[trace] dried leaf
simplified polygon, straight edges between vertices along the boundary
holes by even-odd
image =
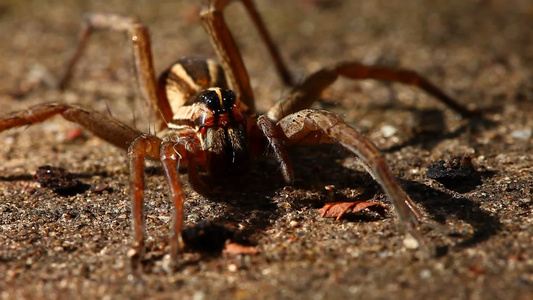
[[[65,133],[65,140],[71,142],[84,139],[84,134],[83,130],[78,128],[74,128],[74,129],[67,130]]]
[[[486,273],[486,270],[484,268],[476,266],[472,266],[474,267],[469,268],[469,271],[474,275],[482,275]]]
[[[329,203],[319,210],[321,217],[331,218],[334,217],[338,220],[342,218],[345,214],[351,210],[353,212],[357,212],[368,208],[368,209],[376,212],[382,216],[384,216],[386,208],[383,204],[377,202],[361,201],[357,201],[353,202],[337,202]]]
[[[252,246],[246,246],[241,244],[230,242],[231,243],[227,243],[224,250],[224,254],[238,255],[243,254],[254,255],[258,254],[259,250],[256,247]]]

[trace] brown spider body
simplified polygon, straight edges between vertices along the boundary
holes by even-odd
[[[214,192],[218,185],[224,184],[227,177],[241,176],[246,172],[250,156],[249,145],[249,130],[257,130],[255,123],[256,117],[248,113],[247,107],[235,98],[235,94],[230,90],[225,90],[218,88],[213,88],[203,91],[197,98],[197,102],[185,108],[191,111],[190,118],[183,118],[183,115],[177,116],[168,124],[169,131],[166,137],[171,140],[187,137],[191,139],[188,143],[194,143],[194,146],[188,149],[191,154],[188,158],[188,165],[190,181],[195,189],[206,194]]]
[[[318,71],[298,85],[293,85],[290,75],[251,0],[240,0],[249,14],[272,58],[282,81],[293,88],[292,92],[264,115],[257,114],[248,75],[233,37],[226,25],[222,13],[229,0],[209,0],[209,6],[202,13],[203,21],[222,66],[211,60],[185,57],[165,71],[157,81],[154,71],[148,31],[138,19],[110,14],[90,14],[84,20],[78,45],[67,66],[59,86],[66,87],[75,65],[82,53],[91,32],[100,28],[126,32],[132,44],[134,65],[141,96],[151,107],[159,119],[162,130],[159,136],[143,133],[107,115],[89,111],[77,106],[58,103],[44,104],[0,117],[0,130],[42,122],[58,114],[70,121],[77,123],[101,138],[127,151],[130,165],[130,191],[132,203],[133,246],[128,253],[134,267],[138,266],[144,250],[144,165],[146,158],[160,161],[169,187],[169,196],[175,207],[170,238],[170,245],[173,261],[179,257],[183,219],[183,196],[178,171],[179,166],[187,166],[191,186],[205,194],[216,192],[221,186],[232,182],[224,179],[240,176],[246,171],[250,157],[270,148],[280,165],[281,174],[289,185],[293,180],[292,166],[285,147],[293,145],[310,145],[324,143],[338,143],[351,153],[357,156],[366,169],[380,185],[390,200],[407,232],[416,238],[421,247],[433,252],[417,229],[418,224],[429,222],[398,184],[376,146],[332,112],[309,109],[322,92],[338,78],[390,80],[417,86],[464,116],[474,114],[456,102],[427,80],[412,71],[376,66],[369,66],[354,62],[344,62]]]
[[[260,134],[256,125],[257,116],[251,113],[248,107],[236,98],[235,92],[227,89],[223,68],[212,60],[199,58],[185,58],[181,59],[166,71],[162,73],[159,79],[160,91],[163,101],[167,101],[173,112],[172,120],[165,125],[169,128],[163,132],[164,139],[173,140],[187,138],[191,154],[188,160],[182,159],[184,166],[188,166],[190,182],[196,191],[209,195],[213,195],[227,184],[231,184],[234,177],[242,176],[246,172],[251,153],[249,135],[254,136],[257,141]],[[267,143],[261,143],[262,151]],[[255,142],[255,150],[260,146]]]

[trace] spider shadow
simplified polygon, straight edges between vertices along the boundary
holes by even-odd
[[[383,152],[390,153],[398,151],[409,146],[416,146],[426,150],[430,150],[436,146],[441,141],[460,137],[465,134],[472,136],[483,130],[496,126],[497,122],[488,119],[482,115],[475,116],[467,119],[465,123],[452,131],[447,131],[444,112],[438,109],[427,109],[405,108],[414,114],[415,124],[413,136],[408,140],[400,144],[392,146],[386,149],[382,149]]]
[[[282,201],[290,204],[291,210],[299,210],[305,208],[319,209],[332,200],[324,189],[325,185],[334,185],[344,189],[357,189],[362,191],[356,198],[369,199],[379,192],[379,187],[367,173],[345,168],[339,163],[332,163],[332,160],[341,159],[345,156],[344,151],[337,145],[320,145],[311,147],[297,147],[289,150],[294,169],[295,182],[289,188],[284,181],[278,164],[272,157],[262,157],[254,160],[248,173],[225,190],[215,196],[201,195],[201,200],[196,205],[212,207],[208,210],[216,213],[201,214],[200,220],[206,218],[213,222],[233,226],[238,225],[239,229],[235,231],[235,240],[242,243],[255,244],[253,240],[257,234],[264,231],[288,212],[278,200],[282,194],[291,195]],[[381,219],[373,215],[353,215],[348,214],[346,218],[367,222],[371,222]],[[335,193],[335,201],[352,201],[353,197],[348,197],[340,193]]]
[[[497,216],[494,216],[489,212],[481,208],[480,203],[466,197],[456,198],[452,195],[446,193],[432,188],[419,182],[411,181],[402,181],[402,185],[409,196],[418,204],[424,207],[432,219],[440,223],[444,223],[449,219],[456,219],[464,221],[472,226],[474,232],[471,236],[455,245],[456,248],[462,249],[471,247],[489,239],[501,230],[502,224]]]
[[[323,144],[321,145],[294,147],[289,151],[293,164],[295,181],[292,188],[310,191],[315,197],[303,197],[303,199],[295,199],[292,204],[297,208],[309,207],[310,205],[314,208],[321,208],[328,202],[341,201],[368,200],[380,192],[379,186],[367,172],[363,170],[356,170],[348,168],[342,165],[342,161],[350,155],[340,146],[336,144]],[[324,188],[327,186],[333,186],[333,192],[329,192]]]
[[[324,185],[334,185],[340,188],[363,189],[361,194],[356,198],[368,199],[377,194],[382,194],[381,188],[368,173],[345,168],[339,163],[331,163],[336,160],[340,161],[349,154],[334,145],[323,145],[316,147],[298,147],[290,152],[295,166],[295,182],[294,187],[314,191],[324,191]],[[442,223],[449,219],[459,219],[473,227],[473,234],[455,245],[456,248],[468,248],[487,240],[500,231],[502,225],[497,216],[493,216],[490,212],[482,209],[479,203],[466,197],[456,198],[452,195],[430,187],[424,184],[414,181],[401,180],[401,185],[409,196],[418,204],[424,207],[433,220]],[[474,180],[466,181],[457,187],[446,186],[451,190],[458,191],[473,190],[482,183],[481,179],[493,176],[494,172],[480,172],[475,175]],[[323,196],[311,203],[307,199],[297,200],[294,204],[295,209],[312,206],[318,208],[329,202],[325,192],[321,192]],[[376,216],[355,214],[346,216],[346,221],[373,222],[382,219]],[[335,201],[353,201],[353,198],[346,198],[341,194],[335,192]]]
[[[250,170],[245,174],[232,180],[232,184],[225,186],[222,192],[214,194],[200,194],[199,201],[195,206],[199,204],[211,207],[205,215],[211,222],[222,224],[229,224],[230,227],[239,227],[239,229],[234,231],[234,237],[232,240],[247,244],[255,244],[249,238],[271,226],[271,222],[281,217],[282,213],[279,209],[276,203],[272,200],[275,196],[276,191],[286,185],[279,170],[277,163],[270,158],[264,157],[251,162]]]
[[[434,179],[442,184],[446,188],[453,191],[460,193],[465,193],[470,192],[477,188],[477,187],[482,184],[484,178],[490,178],[497,173],[494,171],[475,171],[474,169],[473,173],[468,176],[461,177],[457,178],[440,178]]]
[[[33,181],[35,180],[34,175],[30,174],[19,174],[15,175],[11,175],[3,176],[5,175],[0,175],[0,181],[10,182],[21,181]],[[99,172],[77,173],[69,173],[75,178],[79,178],[88,179],[96,176],[107,177],[105,176],[110,176],[110,173],[105,171],[101,171]]]

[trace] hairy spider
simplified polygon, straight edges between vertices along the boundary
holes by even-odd
[[[156,80],[152,59],[148,30],[138,19],[110,14],[88,14],[83,22],[79,42],[65,70],[60,85],[65,88],[93,30],[107,29],[125,32],[131,41],[135,71],[141,96],[151,107],[161,122],[162,131],[159,135],[146,134],[119,121],[110,116],[71,105],[59,103],[40,104],[26,110],[10,113],[0,119],[0,131],[16,127],[42,122],[58,114],[84,127],[95,135],[114,145],[127,150],[129,161],[133,227],[133,244],[128,254],[136,266],[144,250],[144,226],[143,203],[145,158],[159,160],[162,164],[174,207],[170,238],[171,258],[177,260],[182,246],[181,235],[183,219],[183,195],[178,174],[178,166],[187,166],[191,186],[204,195],[231,183],[223,179],[242,175],[251,156],[263,153],[266,147],[270,147],[279,163],[284,180],[289,184],[294,180],[291,163],[285,148],[292,145],[310,145],[324,143],[338,143],[358,157],[366,169],[380,185],[392,203],[402,224],[422,247],[430,248],[417,229],[418,224],[429,222],[397,183],[390,171],[384,158],[374,144],[330,111],[308,109],[322,92],[338,78],[389,80],[417,86],[465,117],[472,114],[424,78],[411,71],[392,68],[365,65],[355,62],[344,62],[318,71],[299,84],[295,85],[252,1],[240,0],[265,44],[284,83],[293,87],[292,92],[264,115],[257,114],[248,75],[239,51],[223,17],[223,10],[231,0],[211,0],[200,15],[222,65],[212,60],[199,58],[181,58]]]

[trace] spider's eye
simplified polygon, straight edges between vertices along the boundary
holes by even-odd
[[[234,92],[230,90],[218,89],[210,89],[200,95],[200,101],[206,104],[208,108],[212,110],[216,114],[227,112],[232,110],[234,104],[236,100]]]
[[[231,109],[235,103],[236,99],[235,94],[232,90],[221,90],[222,100],[223,103],[225,108]]]

